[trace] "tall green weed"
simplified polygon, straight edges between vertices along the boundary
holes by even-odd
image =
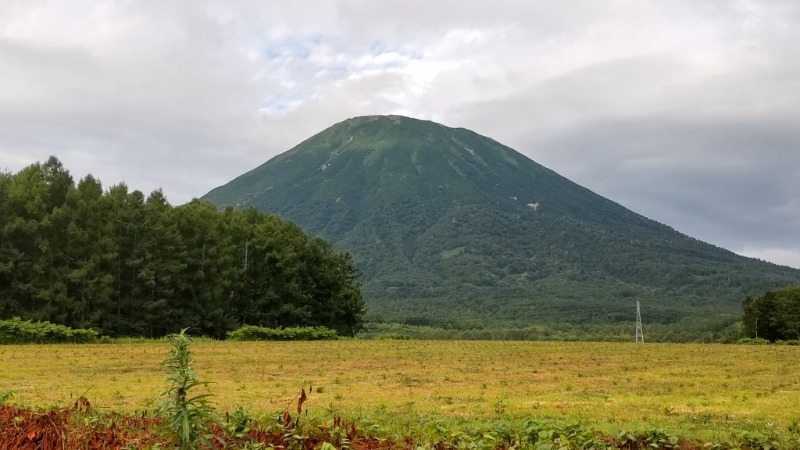
[[[216,449],[210,441],[216,437],[209,430],[210,426],[219,423],[216,412],[209,402],[210,394],[196,394],[196,388],[207,384],[200,381],[192,368],[193,358],[189,347],[190,339],[185,333],[186,328],[179,333],[168,336],[172,346],[170,355],[162,364],[168,369],[167,380],[169,387],[160,395],[164,402],[158,415],[164,418],[166,427],[180,450],[197,448],[201,445]]]

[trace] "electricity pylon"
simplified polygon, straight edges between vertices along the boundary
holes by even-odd
[[[640,310],[640,304],[637,300],[636,321],[636,333],[635,337],[636,343],[644,343],[644,340],[642,326]]]

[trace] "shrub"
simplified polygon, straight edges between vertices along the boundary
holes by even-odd
[[[25,344],[34,343],[38,344],[53,343],[87,343],[96,341],[98,337],[98,332],[90,329],[75,329],[61,325],[54,324],[49,322],[41,322],[23,321],[18,316],[9,320],[0,321],[0,344]]]
[[[379,340],[411,340],[411,336],[406,334],[396,333],[383,333],[385,334],[380,334],[374,337],[374,339]]]
[[[227,339],[235,341],[294,341],[329,340],[333,340],[337,339],[337,334],[335,330],[330,329],[323,327],[304,327],[288,328],[278,329],[246,325],[227,333]]]
[[[738,344],[751,345],[768,345],[769,341],[765,339],[761,338],[742,338],[737,341]]]

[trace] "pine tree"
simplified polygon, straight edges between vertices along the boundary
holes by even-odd
[[[116,258],[115,246],[111,238],[113,229],[107,220],[102,200],[103,192],[100,182],[88,174],[67,197],[67,205],[72,214],[67,230],[69,261],[69,269],[67,275],[68,293],[73,299],[73,307],[65,324],[81,328],[102,328],[104,314],[111,306],[114,282],[112,274],[113,263]]]

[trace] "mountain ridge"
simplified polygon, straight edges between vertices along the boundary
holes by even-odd
[[[352,253],[363,275],[365,297],[373,319],[402,320],[410,317],[524,324],[557,321],[571,322],[628,320],[629,302],[636,298],[651,303],[656,321],[671,322],[695,316],[722,314],[735,317],[745,296],[800,281],[800,270],[750,259],[697,240],[636,213],[573,182],[495,140],[467,130],[400,116],[364,116],[341,121],[202,197],[220,207],[252,207],[278,215]],[[570,313],[579,307],[603,311],[606,316]]]

